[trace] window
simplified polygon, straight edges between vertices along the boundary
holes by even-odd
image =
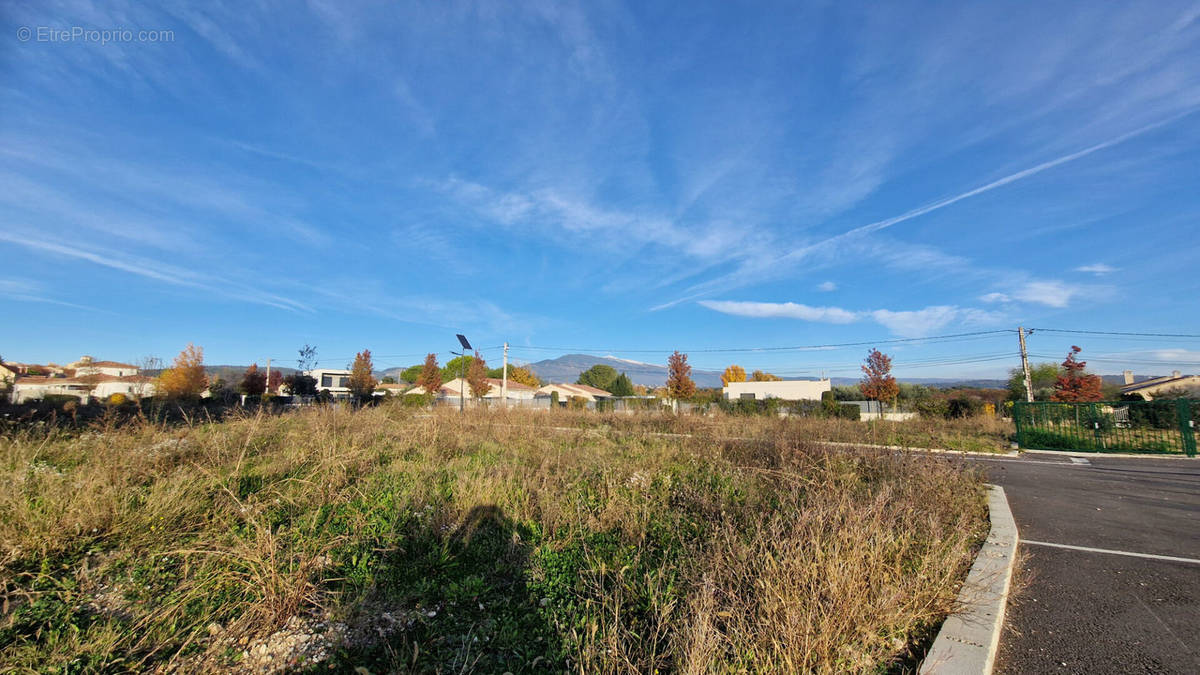
[[[322,375],[321,384],[322,387],[330,387],[334,386],[333,383],[333,377],[327,374]]]

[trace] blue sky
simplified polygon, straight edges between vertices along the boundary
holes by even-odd
[[[318,2],[5,2],[0,43],[0,276],[1,356],[33,362],[173,356],[189,341],[203,346],[211,364],[293,359],[298,346],[316,344],[324,365],[341,366],[359,349],[371,348],[380,367],[413,363],[428,350],[445,354],[464,331],[493,363],[507,340],[517,361],[533,361],[580,348],[658,363],[672,347],[690,351],[696,367],[720,368],[732,361],[792,375],[853,375],[867,348],[732,353],[701,350],[879,341],[906,376],[989,375],[1014,366],[1015,336],[1009,333],[933,342],[882,343],[888,340],[1028,327],[1200,334],[1200,3],[916,3]],[[1200,339],[1034,334],[1030,351],[1060,360],[1073,342],[1104,372],[1200,370]],[[124,39],[54,38],[75,29],[129,30]],[[140,31],[170,31],[169,38],[141,38]]]

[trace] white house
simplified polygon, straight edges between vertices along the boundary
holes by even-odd
[[[312,377],[316,380],[316,387],[318,391],[327,391],[335,397],[347,397],[351,394],[347,385],[352,371],[344,369],[314,369],[305,371],[305,375]]]
[[[154,395],[154,384],[150,378],[138,375],[119,377],[108,375],[88,375],[74,378],[33,376],[21,377],[14,382],[11,398],[13,403],[22,403],[43,398],[48,395],[66,395],[78,397],[85,404],[91,396],[103,401],[115,394],[121,394],[133,400]]]
[[[79,361],[69,364],[68,368],[74,369],[76,377],[88,375],[105,375],[117,377],[135,376],[139,374],[139,368],[133,365],[112,361],[96,361],[90,356],[84,355]]]
[[[536,390],[536,397],[541,398],[549,398],[557,391],[560,402],[564,403],[572,398],[582,398],[589,402],[613,398],[611,393],[591,386],[578,384],[551,383]]]
[[[532,387],[509,380],[507,384],[507,400],[533,400],[538,390]],[[464,384],[463,378],[456,378],[444,384],[442,388],[443,392],[448,393],[448,397],[457,400],[465,386],[468,398],[471,394],[470,384]],[[482,397],[487,400],[498,400],[502,399],[503,380],[499,378],[488,378],[489,391]]]
[[[755,382],[732,382],[723,388],[723,396],[728,400],[742,399],[759,400],[773,398],[790,401],[807,400],[820,400],[823,393],[831,390],[831,382],[827,379],[819,380],[794,380]]]

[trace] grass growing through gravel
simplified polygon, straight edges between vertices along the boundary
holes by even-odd
[[[78,672],[172,669],[213,671],[352,670],[419,672],[882,672],[906,661],[914,638],[928,633],[947,613],[987,523],[980,478],[953,461],[812,446],[801,426],[783,422],[559,413],[417,412],[383,407],[354,412],[333,407],[177,428],[138,427],[85,433],[23,432],[0,439],[0,670]]]

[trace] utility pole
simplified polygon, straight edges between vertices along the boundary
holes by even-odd
[[[1022,326],[1018,326],[1018,333],[1025,387],[1027,402],[1033,402],[1033,392],[1031,375],[1026,344],[1026,335]],[[1033,334],[1031,329],[1030,334]]]
[[[270,384],[271,362],[271,358],[269,357],[266,363],[266,377],[267,393],[270,393]]]
[[[502,397],[504,407],[508,408],[507,389],[507,370],[509,345],[505,341],[503,348],[503,363],[502,386]]]

